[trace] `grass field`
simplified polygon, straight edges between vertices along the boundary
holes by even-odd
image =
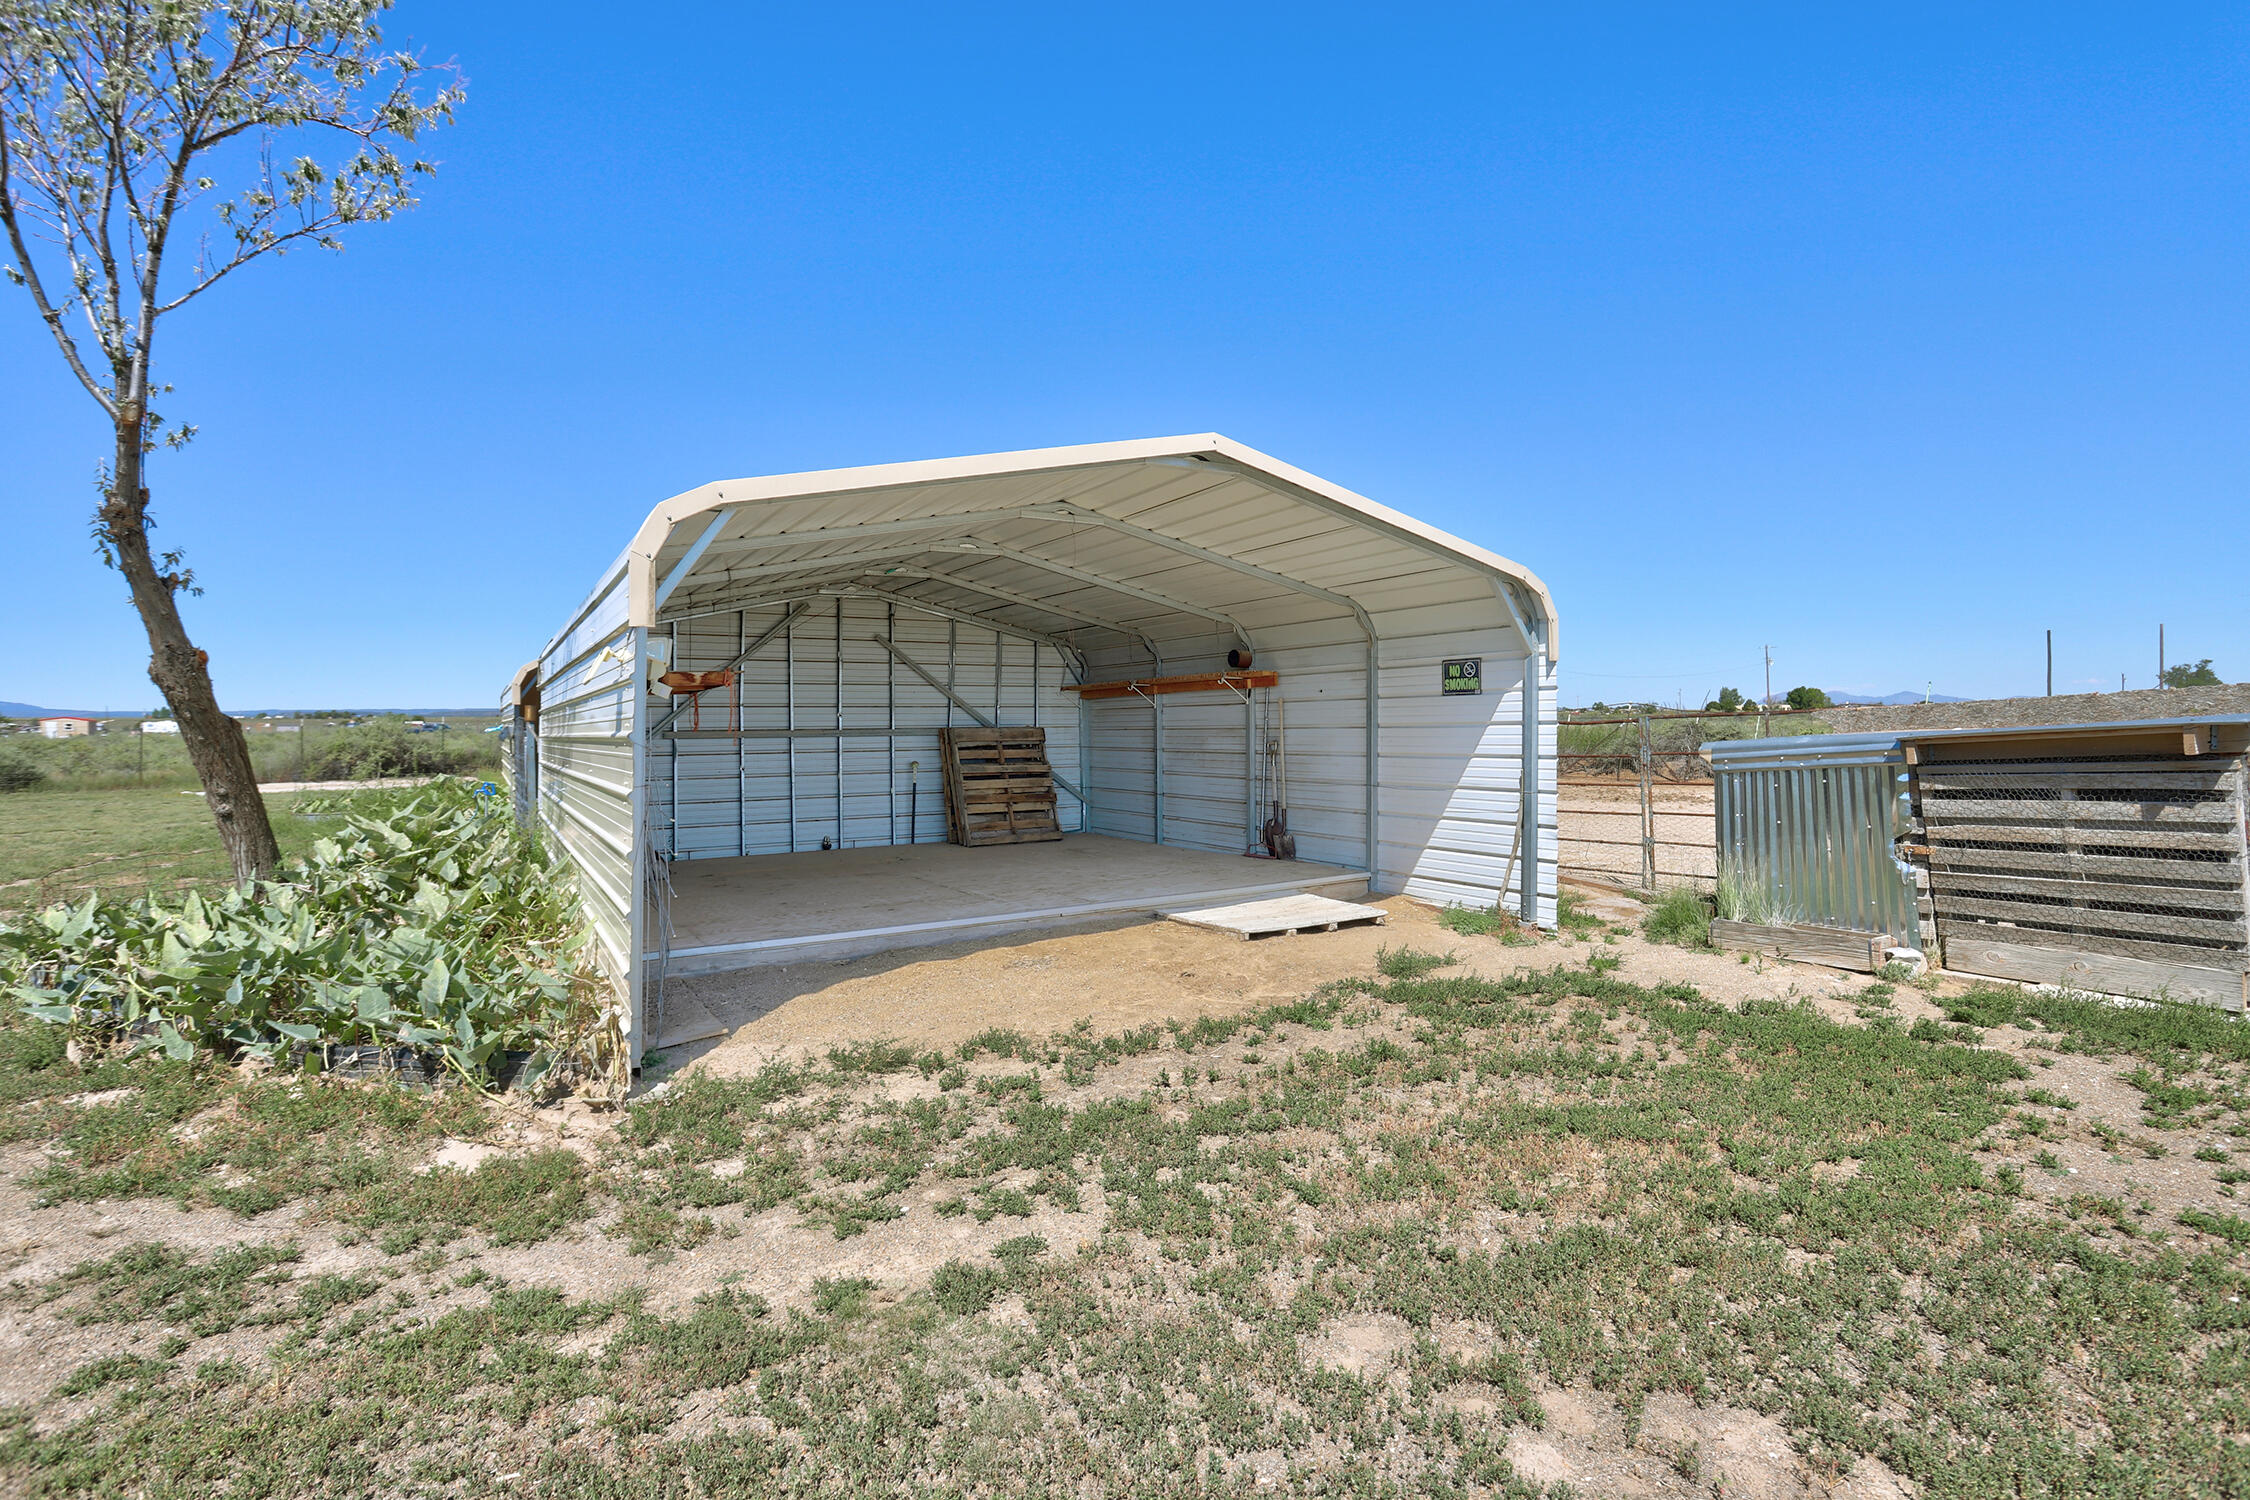
[[[252,720],[245,731],[254,769],[261,782],[354,779],[492,768],[498,766],[498,736],[483,732],[496,721],[489,718],[448,720],[443,731],[408,734],[403,719],[392,717],[351,724],[313,719],[291,732],[279,732]],[[199,785],[180,737],[123,730],[59,740],[15,732],[0,739],[0,761],[27,764],[39,774],[43,791],[138,787],[194,788]]]
[[[214,889],[230,883],[231,871],[202,796],[171,787],[123,787],[92,791],[43,789],[0,795],[0,914],[37,908],[58,900],[78,901],[93,891],[130,896],[192,888]],[[314,839],[335,826],[335,819],[309,819],[295,813],[298,796],[286,793],[268,798],[269,814],[285,857],[302,854]]]
[[[0,759],[34,767],[41,780],[25,790],[0,791],[0,915],[99,892],[129,895],[221,886],[230,880],[229,868],[179,737],[116,733],[68,740],[12,735],[0,744]],[[481,732],[489,720],[467,721],[443,734],[407,734],[398,719],[348,727],[311,721],[296,735],[254,730],[249,737],[254,765],[262,781],[290,781],[309,770],[316,779],[364,780],[421,774],[494,774],[498,767],[499,737]],[[299,816],[294,793],[268,796],[269,813],[285,859],[302,853],[336,821]]]
[[[1448,954],[1388,952],[1375,973],[1263,1013],[1111,1036],[986,1034],[942,1056],[876,1043],[734,1079],[689,1075],[574,1150],[543,1145],[470,1100],[374,1094],[149,1060],[68,1065],[55,1037],[17,1027],[0,1034],[0,1105],[24,1236],[82,1236],[83,1258],[20,1274],[4,1307],[21,1347],[76,1350],[51,1390],[0,1417],[0,1475],[29,1495],[290,1496],[312,1493],[694,1497],[732,1494],[1590,1496],[1530,1464],[1543,1442],[1581,1442],[1563,1413],[1600,1409],[1634,1494],[1823,1494],[1878,1461],[1922,1496],[2218,1496],[2250,1494],[2250,1222],[2232,1212],[2250,1033],[2222,1017],[1978,990],[1903,1025],[1909,993],[1871,984],[1846,1016],[1775,1000],[1722,1008],[1684,985],[1619,982],[1607,932],[1500,979],[1453,977]],[[815,1277],[784,1306],[740,1290],[741,1268],[823,1242],[876,1244],[885,1275]],[[1796,1458],[1761,1489],[1695,1415],[1714,1410]],[[2157,1161],[2217,1207],[2181,1208],[2097,1183],[2151,1179]],[[481,1166],[418,1171],[443,1137],[493,1143]]]

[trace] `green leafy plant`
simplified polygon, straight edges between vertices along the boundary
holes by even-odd
[[[100,900],[44,910],[18,926],[0,927],[0,975],[25,1013],[93,1042],[156,1046],[183,1060],[199,1049],[280,1059],[319,1044],[375,1044],[438,1054],[461,1075],[482,1078],[504,1050],[531,1050],[523,1081],[535,1081],[567,1052],[591,1061],[602,1022],[574,892],[563,871],[495,798],[478,796],[462,783],[443,781],[386,810],[357,812],[279,880],[258,882],[211,900],[193,891],[181,899]]]
[[[1663,894],[1642,922],[1643,935],[1650,941],[1697,949],[1710,947],[1711,910],[1701,895],[1689,887],[1674,887]]]

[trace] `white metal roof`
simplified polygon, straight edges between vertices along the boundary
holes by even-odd
[[[851,585],[1036,632],[1131,641],[1231,633],[1250,642],[1259,630],[1350,614],[1379,636],[1382,615],[1458,598],[1498,598],[1556,656],[1554,607],[1544,583],[1521,565],[1214,433],[719,481],[665,501],[652,511],[603,585],[624,567],[630,587],[629,623],[647,625],[760,599]]]

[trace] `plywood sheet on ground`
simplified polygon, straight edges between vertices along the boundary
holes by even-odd
[[[1358,904],[1307,893],[1295,894],[1188,909],[1163,910],[1157,913],[1171,921],[1234,934],[1244,940],[1289,934],[1334,931],[1342,927],[1382,924],[1386,913],[1379,907]]]

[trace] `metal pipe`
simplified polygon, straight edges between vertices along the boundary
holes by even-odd
[[[1245,849],[1255,848],[1258,842],[1258,827],[1256,795],[1257,735],[1256,710],[1257,706],[1256,689],[1244,694],[1245,718]]]
[[[886,783],[888,844],[897,845],[895,778],[895,763],[897,715],[896,698],[895,661],[886,654],[884,662],[886,697],[886,729],[893,732],[886,734]],[[885,602],[885,633],[895,636],[895,603]]]
[[[844,824],[843,711],[843,600],[839,597],[835,602],[834,651],[834,677],[836,736],[834,761],[835,777],[835,847],[840,850],[845,846]]]
[[[783,620],[785,651],[785,726],[793,730],[795,726],[793,623],[798,611],[791,611]],[[787,845],[789,852],[796,852],[797,840],[795,738],[788,740],[786,781],[787,791],[786,811],[788,822]]]
[[[1522,731],[1517,819],[1523,831],[1521,875],[1519,879],[1519,915],[1524,922],[1538,926],[1539,868],[1538,834],[1541,809],[1541,790],[1538,763],[1540,721],[1544,671],[1544,654],[1523,611],[1519,610],[1508,582],[1496,579],[1496,591],[1525,647],[1522,659],[1523,681],[1519,695],[1522,714]]]
[[[747,797],[746,742],[737,738],[737,791],[738,857],[747,854]],[[739,673],[733,689],[733,727],[738,736],[744,727],[743,697]],[[736,660],[738,664],[746,655],[746,611],[737,610],[738,650]]]
[[[1147,694],[1152,709],[1153,793],[1153,842],[1159,845],[1165,844],[1165,778],[1163,693]]]
[[[628,891],[625,915],[627,944],[624,1027],[629,1067],[638,1068],[645,1045],[645,952],[647,933],[648,880],[646,864],[648,847],[645,800],[648,709],[647,626],[628,627],[627,667],[631,709],[630,734],[632,796],[626,799],[630,842],[626,854]]]
[[[674,739],[668,742],[669,776],[670,781],[667,840],[667,853],[676,855],[678,847],[679,801],[679,778],[678,741]]]

